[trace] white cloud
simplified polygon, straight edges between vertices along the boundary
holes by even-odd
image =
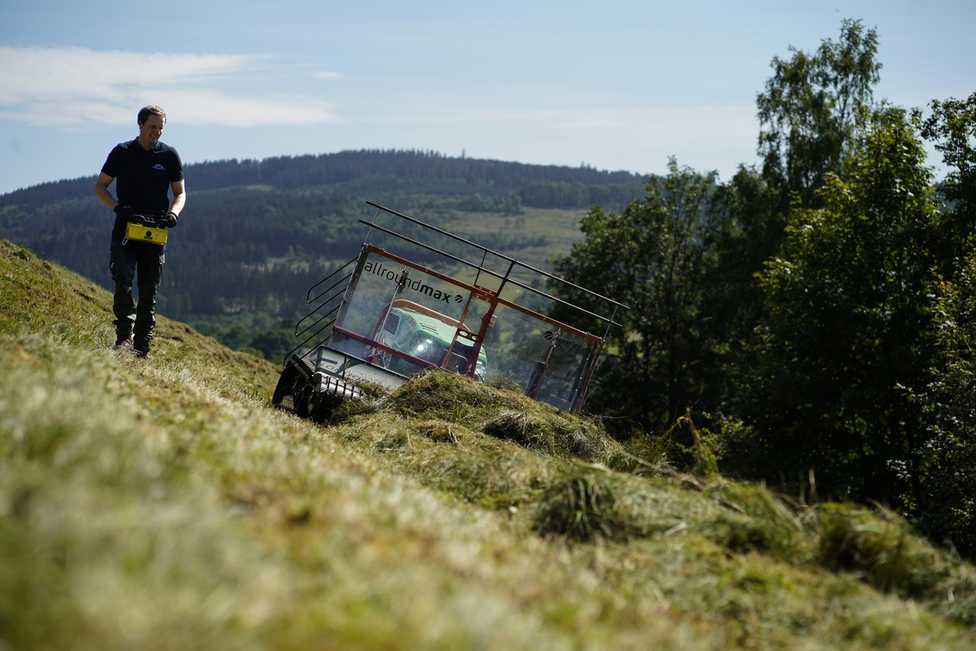
[[[209,91],[172,91],[146,92],[140,94],[141,103],[155,102],[166,108],[168,119],[177,120],[182,124],[205,126],[217,125],[239,127],[282,125],[282,126],[312,124],[333,121],[336,115],[325,105],[296,101],[232,97]]]
[[[160,104],[166,109],[170,120],[178,120],[183,125],[259,126],[312,124],[332,121],[336,116],[327,104],[306,99],[231,95],[214,89],[221,79],[243,74],[256,62],[257,58],[235,55],[140,53],[117,51],[99,51],[83,48],[22,48],[0,47],[0,118],[44,125],[66,126],[90,123],[121,124],[134,121],[134,109],[148,103]]]
[[[312,73],[312,77],[316,79],[329,81],[341,79],[343,77],[341,73],[336,72],[332,71],[317,71]]]

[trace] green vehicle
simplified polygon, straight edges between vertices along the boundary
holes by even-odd
[[[604,344],[617,309],[627,309],[620,303],[468,240],[372,202],[366,202],[385,217],[396,217],[419,227],[431,238],[423,241],[372,221],[359,220],[370,229],[358,255],[307,290],[306,301],[312,308],[296,325],[295,335],[303,340],[288,354],[271,402],[302,415],[327,421],[336,404],[362,397],[363,383],[378,384],[391,391],[422,371],[437,370],[465,375],[478,382],[496,378],[521,387],[528,396],[571,411],[581,410]],[[613,307],[608,318],[540,290],[545,279],[567,285]],[[429,241],[436,237],[448,240],[454,250],[469,246],[481,262],[438,248]],[[566,314],[585,324],[604,323],[602,337],[568,321]],[[382,246],[369,240],[374,231],[393,242]],[[551,315],[554,310],[539,308],[546,302],[559,307],[560,320]],[[502,261],[501,270],[489,264],[489,260]],[[411,254],[392,249],[413,248]],[[521,279],[527,274],[534,276],[528,283]]]
[[[466,373],[475,344],[475,336],[454,319],[406,299],[398,299],[393,302],[380,331],[378,342],[445,369],[462,374]],[[378,363],[384,367],[405,375],[412,375],[415,365],[406,359],[381,350],[375,356]],[[473,377],[481,382],[486,378],[488,370],[488,358],[484,345],[478,350]]]

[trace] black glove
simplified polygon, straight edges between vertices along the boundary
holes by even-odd
[[[177,226],[178,222],[178,216],[174,211],[169,211],[161,218],[161,222],[165,227],[169,228],[173,228]]]
[[[133,207],[128,205],[119,203],[115,206],[113,210],[117,216],[119,218],[124,221],[128,221],[133,216],[134,212]]]

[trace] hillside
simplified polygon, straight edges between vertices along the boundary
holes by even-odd
[[[556,255],[565,255],[580,236],[577,225],[585,210],[596,204],[618,209],[641,195],[649,178],[630,173],[443,156],[432,152],[400,151],[346,151],[333,154],[191,164],[185,169],[189,200],[180,227],[173,232],[159,298],[160,312],[196,324],[234,347],[255,347],[277,362],[290,347],[284,323],[293,323],[302,311],[303,291],[336,264],[354,256],[365,231],[357,220],[375,214],[364,202],[371,199],[478,238],[482,243],[545,267]],[[94,198],[93,177],[42,184],[0,196],[0,236],[28,247],[108,288],[107,254],[112,215]]]
[[[0,648],[553,649],[972,649],[976,643],[976,570],[918,537],[896,516],[833,503],[802,508],[759,486],[674,473],[653,449],[621,448],[594,424],[543,407],[513,393],[437,374],[416,379],[388,398],[366,404],[332,427],[320,427],[266,407],[277,369],[262,360],[227,349],[183,324],[161,318],[158,343],[148,363],[108,349],[112,334],[109,294],[95,285],[9,242],[0,243],[0,550]]]

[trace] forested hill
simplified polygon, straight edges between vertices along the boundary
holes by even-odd
[[[566,253],[579,234],[577,225],[585,210],[595,204],[617,210],[642,195],[649,178],[630,173],[452,157],[431,152],[371,150],[306,156],[189,164],[185,169],[189,199],[178,228],[172,232],[158,307],[165,315],[189,321],[232,346],[255,348],[274,360],[291,346],[286,327],[302,309],[305,290],[339,261],[348,260],[356,251],[364,232],[357,220],[370,214],[364,201],[377,201],[465,234],[495,248],[539,264]],[[94,176],[43,184],[0,196],[0,236],[17,242],[107,287],[111,281],[108,271],[108,243],[113,215],[94,197]]]
[[[446,196],[478,194],[495,199],[509,209],[519,205],[554,208],[588,208],[593,205],[621,207],[641,194],[648,177],[625,171],[605,171],[582,165],[578,167],[543,165],[448,156],[432,151],[361,150],[315,155],[273,157],[261,160],[225,160],[190,164],[185,167],[186,176],[194,191],[261,185],[282,189],[320,188],[324,186],[355,192],[365,187],[382,193],[409,186],[414,191]],[[56,202],[90,196],[94,176],[40,184],[0,196],[0,204],[37,208]],[[392,188],[373,185],[392,182]]]

